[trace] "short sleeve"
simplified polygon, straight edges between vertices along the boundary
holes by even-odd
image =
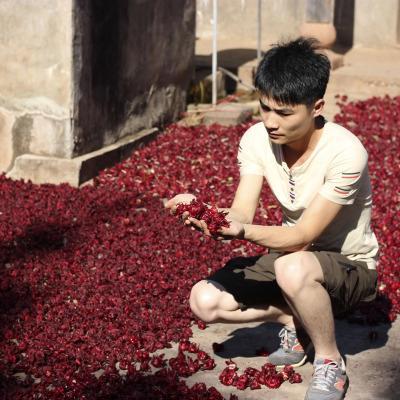
[[[259,175],[264,175],[263,165],[257,153],[257,133],[255,129],[249,128],[243,136],[240,142],[238,152],[238,163],[240,171],[240,175],[250,174]]]
[[[343,151],[333,159],[325,175],[325,181],[319,192],[324,197],[336,203],[345,205],[353,203],[364,183],[366,174],[368,175],[368,156],[365,150],[362,146],[357,147],[352,147]]]

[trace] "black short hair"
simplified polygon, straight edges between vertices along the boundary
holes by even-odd
[[[298,37],[300,38],[281,44],[275,44],[265,55],[258,67],[255,79],[255,86],[260,94],[272,99],[279,104],[297,105],[304,104],[310,108],[317,100],[322,99],[325,93],[329,78],[330,70],[330,63],[328,58],[323,52],[317,40],[313,38]]]

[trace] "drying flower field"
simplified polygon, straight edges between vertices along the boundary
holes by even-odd
[[[163,202],[178,193],[189,192],[196,194],[201,201],[222,207],[229,206],[238,181],[236,157],[238,142],[250,123],[237,127],[205,126],[186,127],[171,125],[153,142],[116,166],[105,171],[91,184],[78,189],[65,185],[38,185],[0,178],[0,399],[223,399],[217,389],[200,383],[188,388],[185,378],[201,370],[212,374],[215,364],[212,354],[208,354],[191,341],[193,323],[207,330],[201,321],[195,319],[187,304],[191,286],[220,267],[229,259],[245,252],[251,255],[263,252],[262,248],[239,241],[217,242],[183,228],[163,207]],[[400,194],[398,190],[400,183],[400,98],[384,97],[356,103],[347,103],[345,98],[338,98],[342,111],[335,119],[359,136],[370,154],[369,163],[374,195],[372,223],[381,246],[381,255],[378,267],[380,289],[377,300],[345,318],[352,322],[373,325],[394,320],[400,311],[399,247],[400,243]],[[259,371],[249,368],[239,377],[236,373],[237,366],[230,361],[220,378],[221,383],[232,386],[232,400],[246,387],[256,389],[264,385],[274,387],[299,381],[302,377],[289,369],[279,374],[267,364]],[[281,216],[273,198],[266,186],[255,222],[263,224],[280,224]],[[166,358],[161,351],[171,347],[172,343],[179,343],[176,357]]]

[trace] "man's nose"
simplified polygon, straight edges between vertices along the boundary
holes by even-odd
[[[271,112],[266,112],[262,117],[264,124],[264,125],[268,131],[277,130],[279,127],[278,122],[275,114]]]

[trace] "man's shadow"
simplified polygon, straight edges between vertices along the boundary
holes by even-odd
[[[266,322],[254,327],[245,327],[235,330],[230,334],[230,338],[219,344],[223,344],[223,350],[218,352],[218,356],[227,359],[238,357],[244,357],[248,358],[259,357],[259,350],[264,347],[270,353],[276,350],[280,344],[279,333],[282,325]],[[354,355],[367,350],[380,348],[385,346],[388,340],[388,332],[392,325],[389,323],[383,323],[376,326],[372,326],[356,323],[351,323],[347,320],[343,319],[335,319],[336,340],[341,353],[345,355]],[[311,353],[309,358],[313,359],[313,353]]]

